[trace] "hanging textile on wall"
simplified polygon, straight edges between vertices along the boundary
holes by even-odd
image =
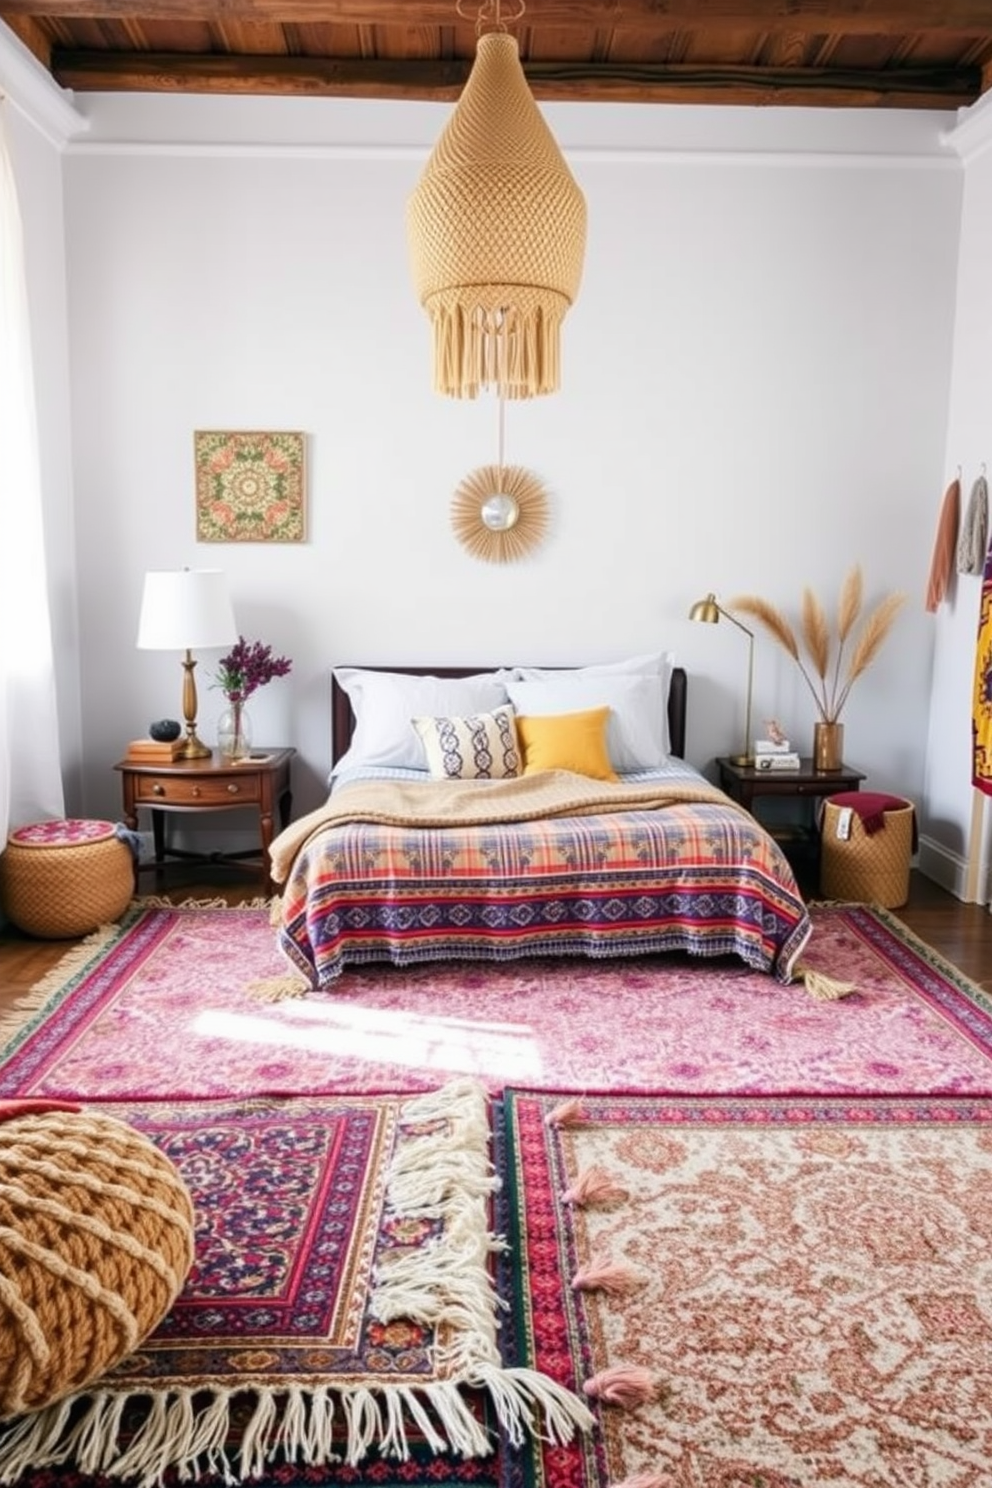
[[[957,553],[957,567],[960,574],[982,575],[986,552],[988,521],[988,488],[983,464],[982,472],[972,485],[967,509],[960,530]]]
[[[992,795],[992,545],[985,558],[975,663],[973,709],[973,785],[987,795]]]
[[[925,610],[934,613],[945,596],[950,579],[953,572],[958,535],[960,508],[960,478],[956,477],[948,486],[941,505],[925,600]]]

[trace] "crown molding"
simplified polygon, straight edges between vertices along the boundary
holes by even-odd
[[[59,87],[46,70],[5,24],[0,21],[0,94],[41,132],[60,152],[70,140],[89,127],[89,123],[74,107],[72,93]]]
[[[967,108],[959,110],[956,125],[942,136],[943,142],[953,148],[965,164],[977,157],[992,145],[992,92],[986,92],[977,102]]]

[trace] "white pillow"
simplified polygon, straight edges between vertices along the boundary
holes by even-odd
[[[388,766],[427,770],[427,761],[422,742],[412,725],[413,717],[429,715],[462,715],[489,712],[508,702],[506,686],[489,674],[478,674],[465,678],[445,678],[373,671],[354,667],[335,667],[333,676],[348,695],[356,722],[349,749],[333,768],[332,775],[345,768]]]
[[[594,664],[582,667],[568,668],[514,667],[511,672],[514,680],[536,680],[550,676],[569,675],[573,676],[625,674],[656,675],[663,679],[666,707],[668,687],[675,658],[673,652],[667,651],[639,655],[611,663]]]
[[[547,672],[532,680],[509,682],[507,690],[516,711],[520,716],[544,716],[582,711],[604,706],[610,709],[606,732],[607,749],[614,769],[620,773],[661,767],[666,763],[669,752],[667,712],[667,686],[663,687],[658,676],[614,673],[591,674],[584,669],[573,672]]]

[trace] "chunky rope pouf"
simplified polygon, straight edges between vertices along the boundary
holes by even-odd
[[[126,908],[134,892],[134,863],[130,847],[116,835],[114,824],[109,821],[61,819],[24,826],[11,834],[0,860],[0,903],[14,926],[40,938],[62,939],[82,935],[118,918]]]
[[[115,1118],[94,1112],[57,1109],[0,1119],[0,1419],[39,1409],[88,1385],[133,1351],[165,1316],[182,1286],[193,1260],[193,1208],[187,1187],[172,1163],[148,1138]]]

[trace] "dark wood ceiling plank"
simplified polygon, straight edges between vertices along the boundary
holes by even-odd
[[[979,68],[921,68],[863,71],[833,69],[605,63],[528,63],[524,69],[535,97],[543,101],[697,103],[839,107],[884,107],[950,110],[976,101],[983,80]],[[144,91],[380,98],[454,102],[464,85],[471,63],[461,60],[351,60],[340,62],[313,58],[84,53],[59,50],[52,55],[52,69],[59,83],[78,91]]]
[[[596,26],[658,29],[713,28],[744,23],[766,30],[894,34],[916,31],[987,34],[990,27],[989,0],[862,0],[529,0],[527,25],[565,27],[584,31]],[[314,24],[323,23],[408,27],[451,24],[456,0],[219,0],[213,18],[223,23]],[[153,20],[203,19],[203,0],[0,0],[0,16],[25,16],[111,19],[137,14]]]

